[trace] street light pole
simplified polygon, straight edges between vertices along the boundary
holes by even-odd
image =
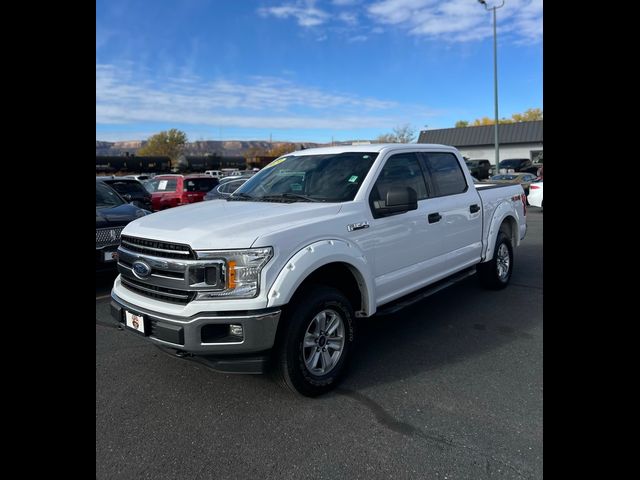
[[[502,2],[499,6],[488,7],[485,0],[478,0],[479,3],[483,4],[487,11],[492,10],[493,12],[494,61],[494,106],[495,116],[494,133],[495,155],[495,165],[496,163],[494,174],[499,174],[499,151],[498,128],[499,123],[498,108],[498,87],[497,64],[497,41],[496,18],[496,10],[504,6],[504,0]]]

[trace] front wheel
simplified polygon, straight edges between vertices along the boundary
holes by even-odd
[[[339,290],[329,287],[318,285],[306,288],[283,313],[283,327],[279,334],[275,351],[275,374],[280,383],[292,390],[306,396],[313,397],[326,393],[337,385],[345,373],[352,347],[354,336],[354,316],[351,304]]]
[[[497,237],[495,246],[493,259],[487,262],[478,265],[477,269],[481,285],[490,289],[497,290],[505,288],[509,284],[513,269],[513,249],[510,238],[504,231],[500,231]]]

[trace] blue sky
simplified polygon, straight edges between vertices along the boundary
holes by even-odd
[[[325,142],[374,138],[406,123],[418,130],[453,127],[457,120],[493,116],[493,39],[491,14],[475,0],[178,0],[96,0],[96,140],[139,140],[171,127],[186,131],[190,140],[266,140]],[[497,11],[500,118],[532,108],[542,108],[542,0],[509,0]]]

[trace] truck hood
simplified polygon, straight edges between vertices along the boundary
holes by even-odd
[[[248,248],[261,236],[281,229],[285,226],[294,226],[306,223],[311,219],[318,220],[324,217],[331,220],[340,210],[342,205],[304,202],[285,203],[213,200],[169,209],[146,216],[128,224],[121,234],[169,242],[188,244],[195,250],[216,249],[231,249]]]

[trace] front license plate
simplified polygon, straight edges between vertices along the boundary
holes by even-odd
[[[113,251],[106,251],[104,252],[103,253],[104,257],[104,261],[107,262],[116,261],[117,259],[117,252]]]
[[[144,317],[141,315],[137,315],[132,313],[125,310],[125,320],[126,326],[132,329],[145,335],[145,326]]]

